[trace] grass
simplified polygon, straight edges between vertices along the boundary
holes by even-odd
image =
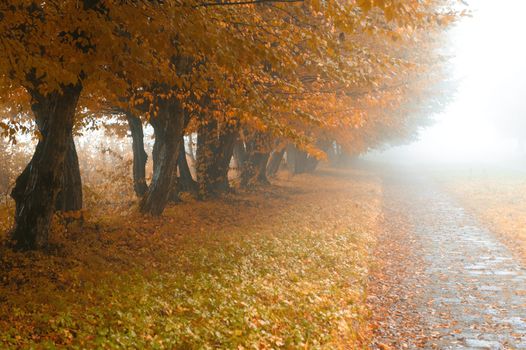
[[[380,189],[376,179],[354,171],[323,171],[318,174],[278,179],[276,186],[254,193],[241,193],[211,202],[189,201],[169,208],[161,219],[138,216],[133,206],[119,215],[89,217],[84,227],[54,225],[54,250],[48,253],[17,253],[0,248],[0,347],[45,349],[70,348],[232,349],[309,348],[366,348],[366,327],[368,311],[365,305],[365,294],[370,259],[369,254],[380,209]]]

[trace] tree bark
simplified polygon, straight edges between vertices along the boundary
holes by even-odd
[[[73,137],[72,135],[68,138],[67,145],[68,143],[63,169],[63,176],[61,189],[57,196],[55,210],[65,212],[72,211],[78,211],[82,210],[83,204],[82,182],[79,165],[79,162]]]
[[[62,212],[70,212],[83,210],[83,200],[82,181],[79,164],[79,161],[73,136],[72,134],[68,136],[66,153],[63,165],[61,187],[57,195],[55,205],[55,210]],[[47,132],[41,128],[46,124],[44,119],[45,115],[40,114],[35,116],[36,122],[39,132],[43,135]],[[30,167],[28,166],[20,176],[20,181],[16,181],[22,186],[17,191],[27,185]]]
[[[184,112],[184,116],[183,133],[181,137],[179,151],[177,158],[177,166],[178,174],[173,175],[176,177],[175,185],[170,196],[170,200],[173,202],[181,202],[180,195],[181,192],[188,192],[197,194],[198,188],[197,182],[193,180],[191,173],[190,168],[187,161],[184,136],[184,132],[187,128],[191,120],[191,114],[185,111]]]
[[[186,156],[186,152],[184,142],[184,135],[181,139],[181,144],[179,153],[178,158],[179,180],[178,182],[180,191],[187,192],[196,193],[198,188],[198,184],[193,178],[187,160]]]
[[[205,199],[212,196],[216,196],[222,193],[227,192],[230,188],[228,177],[228,173],[234,149],[234,144],[237,137],[238,129],[238,125],[229,123],[220,126],[217,121],[212,119],[200,125],[198,131],[197,161],[196,165],[198,188],[198,195],[200,199]]]
[[[276,175],[278,171],[284,156],[285,152],[285,147],[280,147],[282,148],[277,149],[270,155],[270,159],[266,170],[267,171],[267,175],[271,177]]]
[[[133,162],[133,177],[134,191],[138,197],[143,197],[148,190],[148,186],[146,182],[146,165],[148,157],[144,147],[144,135],[142,123],[139,117],[128,111],[126,115],[132,138]]]
[[[287,157],[287,166],[289,171],[293,174],[299,174],[304,172],[306,163],[307,153],[300,151],[294,144],[289,144],[286,149]]]
[[[32,101],[32,106],[41,136],[31,160],[17,180],[11,195],[16,204],[15,219],[15,225],[11,233],[16,248],[23,249],[43,249],[47,247],[49,242],[49,231],[54,210],[57,203],[57,197],[63,183],[65,158],[71,147],[72,133],[75,111],[82,88],[81,83],[74,85],[63,86],[60,92],[52,92],[45,96],[34,90],[30,90]]]
[[[240,186],[246,188],[259,184],[266,185],[270,183],[267,178],[266,173],[266,169],[270,153],[267,151],[269,147],[269,136],[260,132],[255,132],[250,140],[246,142],[246,158],[241,167]]]
[[[256,179],[259,184],[263,184],[268,185],[270,184],[269,180],[268,180],[266,171],[268,163],[270,156],[270,152],[261,152],[263,153],[258,153],[258,158],[256,161],[257,167],[256,172],[257,170],[257,177]]]
[[[188,150],[188,155],[189,155],[191,159],[194,163],[195,165],[196,158],[195,160],[195,156],[193,144],[193,139],[192,134],[189,135]]]
[[[174,99],[167,100],[163,100],[158,103],[159,108],[158,115],[152,118],[150,122],[154,129],[155,141],[152,154],[153,162],[153,174],[152,181],[146,193],[143,197],[140,204],[140,210],[142,213],[149,214],[156,216],[161,215],[169,200],[176,183],[176,169],[178,156],[184,129],[184,115],[182,107],[180,103]]]
[[[299,174],[307,172],[311,172],[315,170],[319,162],[316,158],[311,156],[306,152],[299,150],[294,144],[289,144],[286,149],[287,159],[287,166],[289,171],[293,174]]]
[[[244,142],[241,140],[239,136],[238,137],[235,141],[233,151],[233,155],[236,165],[238,172],[241,172],[242,167],[248,156],[246,150]]]
[[[307,155],[304,171],[309,173],[314,172],[317,167],[319,163],[319,160],[316,158],[310,155]]]

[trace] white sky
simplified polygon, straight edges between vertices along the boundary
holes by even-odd
[[[455,78],[460,79],[460,85],[454,101],[448,107],[445,112],[435,116],[437,121],[435,125],[421,132],[420,141],[408,146],[394,148],[382,154],[388,156],[400,156],[401,160],[421,157],[426,160],[443,160],[457,162],[510,158],[517,149],[517,139],[510,136],[521,133],[526,136],[526,0],[470,0],[469,4],[473,14],[473,18],[466,18],[451,31],[451,45],[455,57],[452,61]]]

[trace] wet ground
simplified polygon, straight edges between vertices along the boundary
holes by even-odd
[[[384,177],[385,205],[383,223],[384,233],[380,239],[379,258],[385,260],[385,266],[373,283],[370,303],[382,305],[374,308],[376,313],[375,348],[444,349],[526,349],[526,270],[496,237],[428,178],[403,174]]]

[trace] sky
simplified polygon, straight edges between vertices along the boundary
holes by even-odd
[[[518,153],[518,145],[517,136],[522,132],[526,140],[526,30],[525,26],[526,0],[472,0],[467,2],[472,13],[472,17],[465,18],[450,31],[449,36],[451,53],[455,56],[451,60],[453,79],[459,80],[459,87],[454,99],[443,113],[434,116],[435,124],[419,133],[419,141],[407,146],[397,147],[384,152],[373,152],[372,157],[395,157],[401,160],[419,159],[446,162],[472,162],[514,159]]]

